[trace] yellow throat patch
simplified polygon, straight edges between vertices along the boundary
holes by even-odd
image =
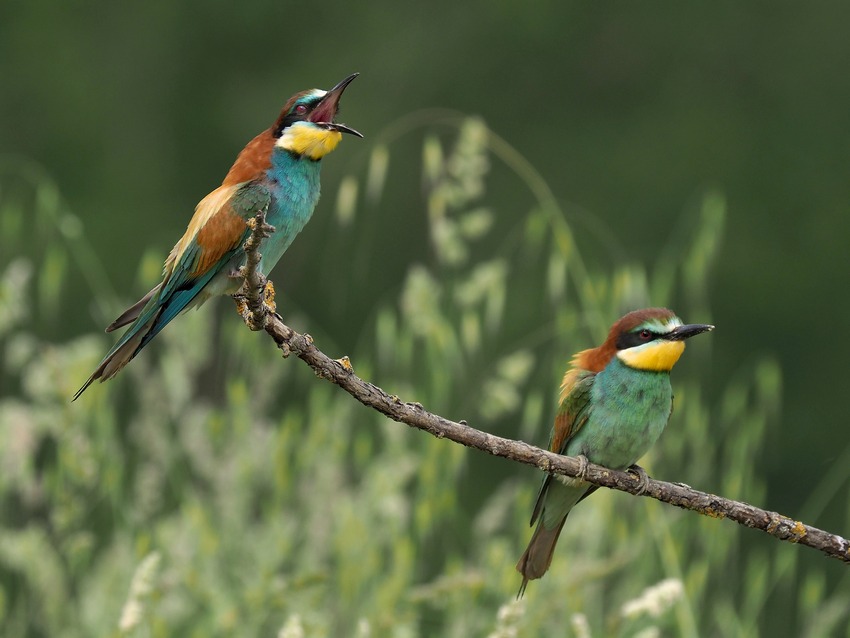
[[[283,134],[276,143],[276,146],[299,155],[305,156],[312,160],[318,160],[335,149],[343,136],[339,131],[326,129],[307,122],[296,122],[285,129]]]
[[[685,343],[681,341],[673,341],[660,340],[618,351],[616,356],[625,364],[631,368],[649,371],[670,371],[680,357],[685,348]]]

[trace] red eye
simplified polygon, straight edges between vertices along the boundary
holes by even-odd
[[[299,115],[301,115],[306,114],[308,110],[307,106],[303,104],[300,104],[295,107],[294,112]]]
[[[648,330],[645,329],[640,331],[639,336],[642,340],[647,340],[651,339],[652,335],[652,333]]]

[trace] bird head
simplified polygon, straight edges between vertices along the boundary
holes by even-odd
[[[695,335],[712,330],[715,326],[704,324],[685,324],[670,310],[663,308],[650,308],[630,312],[615,323],[606,342],[613,344],[618,359],[631,368],[652,371],[670,371],[685,349],[685,340]]]
[[[316,89],[308,90],[295,94],[285,105],[273,129],[275,146],[296,155],[318,160],[336,148],[340,141],[343,133],[363,137],[359,132],[343,124],[333,122],[339,110],[339,100],[346,87],[359,75],[355,72],[327,91]]]

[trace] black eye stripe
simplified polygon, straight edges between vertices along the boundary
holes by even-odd
[[[305,120],[310,113],[321,100],[321,96],[306,102],[301,102],[293,106],[290,111],[285,117],[281,119],[278,125],[273,132],[273,137],[278,138],[282,135],[284,130],[291,125],[296,122]],[[308,107],[304,113],[296,113],[296,109],[302,105]]]
[[[630,348],[656,340],[664,336],[647,329],[642,329],[637,331],[620,334],[617,339],[616,346],[618,350],[622,350]],[[649,332],[649,338],[642,337],[641,334],[645,332]]]

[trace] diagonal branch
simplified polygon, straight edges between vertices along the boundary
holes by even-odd
[[[592,484],[638,495],[642,495],[714,518],[727,518],[747,527],[758,529],[778,539],[814,548],[833,558],[850,563],[850,540],[771,511],[764,510],[746,503],[699,491],[681,483],[670,483],[647,478],[644,486],[642,478],[629,473],[610,469],[572,457],[562,456],[520,441],[499,437],[471,427],[464,421],[455,422],[428,411],[419,403],[406,402],[357,376],[348,358],[332,359],[317,348],[309,335],[298,333],[283,323],[282,318],[263,302],[262,287],[246,285],[246,295],[254,324],[248,326],[260,325],[274,340],[285,356],[294,354],[310,366],[317,375],[339,386],[360,402],[394,420],[425,431],[438,438],[445,438],[492,455],[534,466],[548,473],[582,478]],[[258,259],[250,255],[257,250],[259,240],[249,243],[265,227],[262,212],[245,247],[249,260],[244,272],[247,282],[255,273]]]

